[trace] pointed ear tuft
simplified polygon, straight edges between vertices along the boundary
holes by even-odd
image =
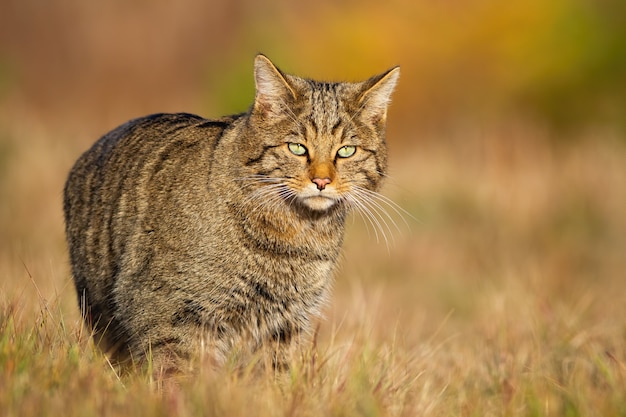
[[[387,109],[391,99],[391,95],[394,90],[400,75],[400,67],[395,67],[382,74],[375,76],[364,82],[364,86],[359,101],[363,108],[362,115],[367,119],[375,124],[384,124],[386,120]]]
[[[280,114],[284,106],[297,96],[295,92],[282,73],[266,56],[260,54],[256,56],[254,66],[254,72],[256,88],[256,94],[254,104],[254,111],[264,115],[275,114]]]

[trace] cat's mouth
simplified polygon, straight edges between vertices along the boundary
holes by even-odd
[[[311,185],[306,187],[297,194],[299,203],[311,210],[320,212],[328,210],[339,202],[340,197],[334,187],[327,187],[323,190],[319,190]]]
[[[319,195],[315,196],[310,196],[304,197],[300,199],[301,203],[308,208],[315,211],[325,211],[329,209],[337,203],[337,199],[329,196]]]

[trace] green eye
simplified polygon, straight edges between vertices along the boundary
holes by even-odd
[[[304,155],[308,152],[307,151],[306,147],[301,144],[297,143],[288,143],[288,147],[291,152],[295,155],[300,156]]]
[[[337,155],[342,158],[346,158],[350,157],[354,155],[356,151],[356,146],[347,145],[342,147],[337,151]]]

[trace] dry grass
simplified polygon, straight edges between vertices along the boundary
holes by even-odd
[[[617,50],[588,41],[602,38],[615,22],[598,20],[599,27],[570,24],[558,27],[560,9],[566,22],[577,20],[567,2],[520,2],[504,8],[481,2],[360,2],[216,2],[189,0],[178,2],[36,2],[6,0],[0,7],[0,352],[0,416],[216,415],[291,416],[305,415],[534,416],[626,416],[626,145],[607,133],[593,133],[575,143],[556,144],[525,124],[498,130],[448,132],[432,139],[404,134],[448,124],[458,116],[489,125],[504,114],[518,118],[515,95],[548,87],[552,78],[579,111],[621,114],[618,70],[612,68],[605,80],[601,63],[619,62]],[[80,321],[63,238],[61,191],[70,165],[98,135],[127,119],[156,111],[192,111],[212,116],[244,109],[252,98],[251,60],[255,52],[264,51],[289,71],[318,78],[360,79],[400,62],[404,74],[389,117],[393,173],[385,192],[415,217],[392,233],[394,244],[377,243],[357,217],[347,235],[343,265],[317,341],[287,375],[251,375],[203,370],[176,389],[162,394],[147,372],[119,376],[92,344]],[[594,60],[578,62],[587,48]],[[563,100],[555,100],[555,110],[562,110]],[[615,100],[604,101],[605,88]]]
[[[403,152],[400,145],[393,146],[393,175],[386,193],[411,213],[410,230],[395,231],[389,248],[374,239],[357,219],[350,228],[333,301],[316,341],[288,374],[275,376],[203,371],[196,377],[182,381],[180,388],[163,393],[145,371],[120,377],[93,346],[79,319],[63,241],[60,199],[65,173],[80,150],[60,145],[51,137],[15,133],[7,139],[0,186],[2,239],[0,247],[0,407],[5,416],[105,415],[309,415],[620,416],[626,415],[626,186],[626,149],[607,138],[583,141],[570,146],[549,146],[535,133],[519,129],[506,133],[465,134],[456,146],[452,136],[439,146],[432,142],[411,145],[412,152]]]

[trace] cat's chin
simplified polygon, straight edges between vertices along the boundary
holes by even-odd
[[[311,210],[320,212],[325,211],[329,209],[338,202],[334,199],[330,198],[321,196],[315,196],[311,197],[304,198],[300,201],[304,206]]]

